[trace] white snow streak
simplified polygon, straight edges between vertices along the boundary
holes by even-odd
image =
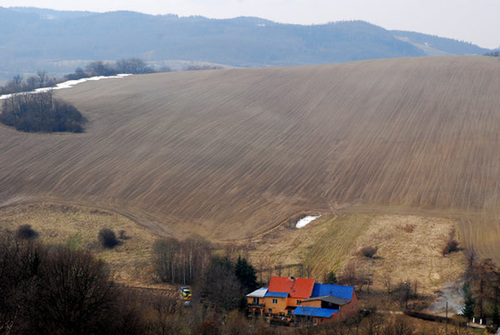
[[[83,78],[76,80],[71,80],[64,82],[58,84],[54,87],[39,88],[33,91],[29,92],[23,92],[10,94],[0,95],[0,100],[7,99],[18,94],[33,93],[47,92],[53,90],[57,90],[61,89],[70,88],[81,83],[89,81],[95,81],[105,79],[117,79],[126,77],[132,74],[119,74],[114,76],[98,76],[87,78]]]
[[[296,228],[300,228],[299,229],[304,227],[314,220],[320,217],[320,215],[316,215],[318,216],[307,216],[299,220],[296,225]]]

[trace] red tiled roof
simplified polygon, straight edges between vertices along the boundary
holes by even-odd
[[[300,298],[305,299],[311,296],[314,285],[314,279],[301,278],[287,277],[272,277],[269,285],[268,292],[284,292],[289,293],[290,297],[295,298]]]

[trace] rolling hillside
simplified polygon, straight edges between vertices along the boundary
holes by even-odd
[[[218,240],[244,238],[265,232],[302,212],[329,214],[337,211],[414,212],[461,218],[461,238],[468,245],[473,243],[483,256],[495,257],[500,231],[497,218],[500,213],[500,136],[498,132],[500,121],[500,65],[498,57],[438,57],[366,61],[342,64],[279,68],[163,73],[84,83],[71,89],[58,91],[56,95],[75,104],[91,122],[85,134],[22,134],[4,127],[0,127],[0,205],[23,200],[50,200],[108,208],[127,215],[158,233],[180,236],[196,233]]]

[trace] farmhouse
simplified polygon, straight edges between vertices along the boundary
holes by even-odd
[[[297,306],[300,305],[301,301],[308,298],[312,295],[314,284],[314,279],[299,278],[291,277],[272,277],[270,281],[269,287],[265,298],[266,312],[271,315],[290,316]]]
[[[289,277],[272,277],[268,288],[261,288],[247,295],[248,309],[249,313],[253,315],[265,315],[274,318],[279,318],[300,321],[309,320],[316,324],[334,321],[342,321],[356,315],[358,311],[358,302],[354,287],[350,286],[335,285],[315,283],[313,279]]]

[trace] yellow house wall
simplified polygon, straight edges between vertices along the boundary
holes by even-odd
[[[304,306],[309,307],[317,307],[321,308],[321,300],[316,300],[312,301],[304,302],[300,305]]]
[[[285,313],[286,315],[287,299],[288,298],[279,298],[265,297],[265,312],[267,313],[269,312],[269,308],[272,308],[272,314],[276,314]],[[277,304],[273,304],[273,299],[277,300]]]
[[[300,304],[297,304],[298,299],[299,300],[301,301],[300,305],[302,305],[302,300],[306,299],[304,298],[305,299],[292,298],[288,297],[288,303],[287,301],[288,305],[287,306],[297,307]]]

